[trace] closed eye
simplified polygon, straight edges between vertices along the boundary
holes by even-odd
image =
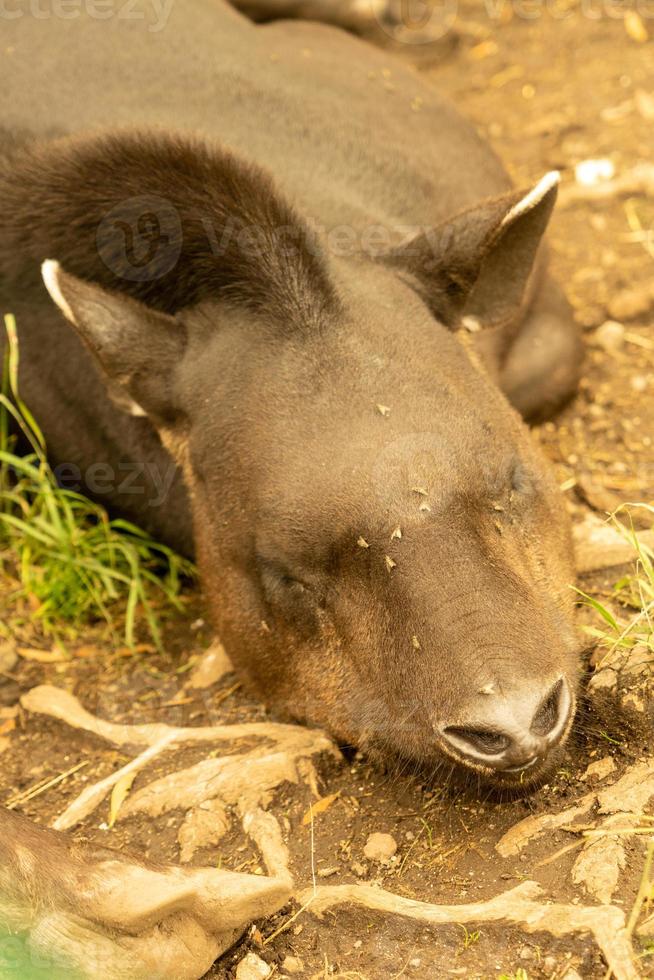
[[[514,466],[511,475],[511,490],[515,493],[520,495],[531,492],[534,488],[532,479],[529,472],[522,461],[518,460]]]
[[[256,562],[260,578],[264,587],[273,588],[281,588],[286,590],[295,589],[303,592],[306,588],[306,584],[299,579],[287,568],[280,562],[275,560],[257,556]]]
[[[257,568],[262,587],[267,599],[272,602],[290,598],[299,598],[304,594],[310,591],[309,585],[298,578],[282,563],[273,559],[257,557]]]

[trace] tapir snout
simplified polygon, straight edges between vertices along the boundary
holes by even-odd
[[[567,735],[574,715],[574,697],[567,679],[562,676],[553,682],[541,683],[535,679],[505,696],[492,681],[483,687],[463,720],[454,724],[439,720],[435,721],[434,727],[446,753],[470,766],[505,773],[522,773],[544,761]]]

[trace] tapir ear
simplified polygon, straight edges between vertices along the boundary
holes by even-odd
[[[552,171],[530,190],[512,191],[500,197],[488,200],[419,235],[392,255],[391,261],[409,271],[417,281],[418,287],[440,321],[455,329],[464,315],[474,316],[482,326],[498,325],[513,319],[519,311],[542,238],[556,200],[559,174]]]
[[[135,415],[149,415],[158,425],[171,425],[177,414],[172,393],[172,375],[185,350],[186,336],[184,326],[173,317],[153,310],[130,297],[107,290],[66,273],[56,261],[48,260],[42,264],[42,277],[50,296],[75,329],[98,363],[112,398],[118,405]]]

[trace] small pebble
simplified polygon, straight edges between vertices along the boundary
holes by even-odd
[[[250,952],[240,961],[236,969],[236,980],[264,980],[271,976],[272,969],[267,963],[254,953]]]
[[[595,331],[594,338],[596,344],[604,350],[608,352],[613,352],[618,350],[623,346],[625,337],[625,329],[622,324],[614,320],[607,320]]]
[[[282,968],[289,973],[301,973],[304,969],[303,961],[298,957],[287,955],[282,962]]]
[[[397,844],[394,838],[388,834],[376,832],[370,835],[367,840],[364,850],[364,855],[367,859],[378,862],[386,862],[397,852]]]
[[[575,178],[577,183],[583,186],[592,186],[602,182],[613,178],[615,174],[615,168],[611,160],[606,158],[583,160],[575,166]]]
[[[603,779],[616,770],[616,765],[614,760],[610,755],[599,760],[590,763],[581,777],[582,780],[585,781],[593,777],[599,780]]]
[[[652,287],[648,285],[644,287],[629,289],[616,294],[608,305],[609,313],[612,318],[619,321],[633,319],[647,313],[654,303],[654,295]]]
[[[0,642],[0,672],[10,672],[17,663],[18,657],[13,643],[7,642]]]

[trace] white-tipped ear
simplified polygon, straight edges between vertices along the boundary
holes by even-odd
[[[466,209],[434,228],[429,229],[390,254],[387,260],[410,271],[419,284],[420,291],[438,320],[453,329],[469,325],[473,317],[476,326],[486,327],[509,323],[518,316],[536,263],[541,241],[556,199],[559,173],[552,170],[530,189],[511,190],[500,196],[483,200],[475,207]]]
[[[56,261],[48,259],[42,263],[41,270],[43,281],[50,296],[54,302],[63,314],[72,324],[76,323],[70,306],[63,295],[60,283],[60,273],[61,269],[60,264]]]
[[[149,308],[134,298],[120,291],[110,291],[95,283],[80,279],[70,274],[55,260],[46,260],[42,265],[42,278],[50,296],[95,359],[105,379],[110,397],[118,406],[136,416],[148,415],[157,425],[169,425],[179,409],[171,397],[172,379],[186,348],[186,331],[184,325],[172,316]]]
[[[501,228],[509,225],[524,213],[530,210],[542,201],[553,188],[558,186],[560,182],[560,171],[550,171],[542,177],[540,181],[519,201],[508,211],[501,223]]]

